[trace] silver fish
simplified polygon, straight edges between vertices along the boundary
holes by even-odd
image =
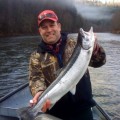
[[[78,34],[78,38],[76,46],[71,58],[70,59],[68,63],[63,69],[59,75],[56,79],[42,94],[39,99],[38,103],[33,107],[26,110],[24,110],[20,111],[20,118],[21,116],[23,120],[32,120],[33,117],[34,119],[36,115],[40,112],[41,112],[41,109],[46,100],[49,99],[51,102],[51,109],[55,104],[56,102],[68,92],[71,91],[72,94],[75,94],[76,90],[76,86],[85,73],[88,67],[91,57],[94,45],[95,39],[93,31],[93,30],[92,26],[89,32],[85,32],[81,27],[80,30]]]

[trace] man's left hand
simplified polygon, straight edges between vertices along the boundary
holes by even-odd
[[[45,112],[50,108],[51,104],[51,103],[49,99],[47,99],[43,106],[41,110],[44,112]]]

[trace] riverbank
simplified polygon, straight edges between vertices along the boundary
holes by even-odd
[[[40,33],[34,34],[36,33],[32,34],[34,33],[29,34],[31,33],[23,34],[18,34],[20,33],[16,34],[1,34],[0,32],[0,38],[6,38],[15,37],[28,36],[38,36],[39,34]],[[120,29],[119,31],[115,31],[109,32],[110,31],[106,32],[94,32],[97,33],[105,33],[118,34],[119,36],[120,32]]]
[[[32,34],[34,33],[30,34],[31,33],[27,34],[0,34],[0,38],[5,38],[16,37],[29,36],[38,36],[40,34]]]

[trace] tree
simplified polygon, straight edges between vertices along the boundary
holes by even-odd
[[[112,25],[112,31],[116,33],[120,33],[120,11],[117,12],[113,15],[111,23]]]

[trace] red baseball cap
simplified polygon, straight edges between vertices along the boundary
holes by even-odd
[[[38,16],[38,26],[40,26],[41,22],[42,22],[47,19],[49,20],[56,21],[54,22],[58,21],[58,18],[55,12],[51,10],[45,10],[41,12]]]

